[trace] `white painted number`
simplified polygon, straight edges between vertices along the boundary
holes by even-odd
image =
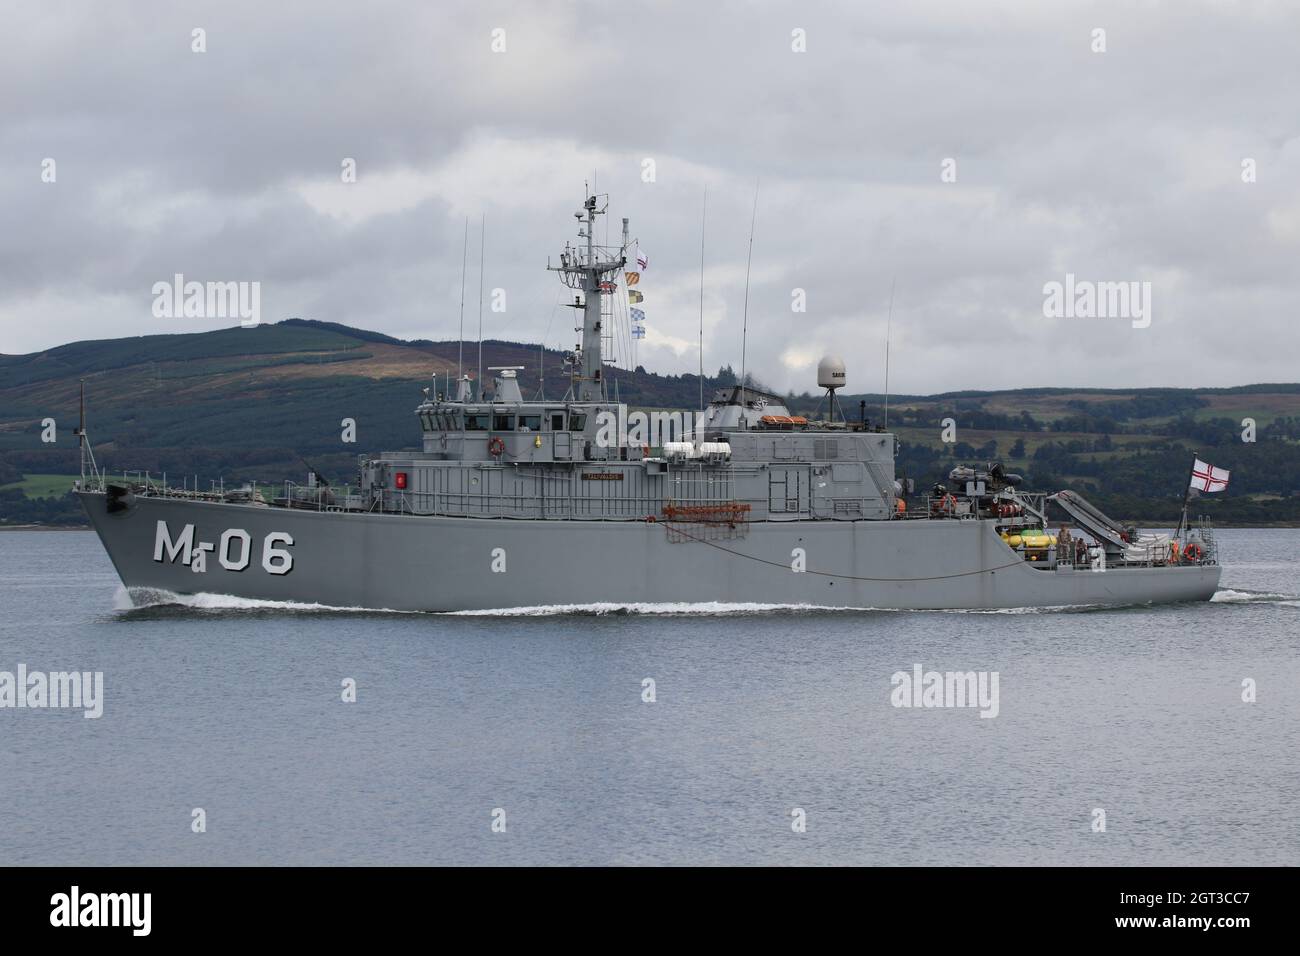
[[[263,568],[269,573],[279,575],[287,574],[292,569],[293,561],[292,555],[282,548],[274,547],[278,544],[292,546],[294,542],[292,536],[284,532],[273,532],[268,534],[264,542],[262,562]]]
[[[250,564],[251,540],[249,534],[241,529],[228,529],[221,535],[218,555],[221,566],[227,570],[234,571],[243,571]],[[240,541],[240,550],[238,559],[232,559],[230,555],[231,543],[235,540]]]

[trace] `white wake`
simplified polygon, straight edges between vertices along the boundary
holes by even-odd
[[[262,610],[302,612],[399,613],[414,613],[387,609],[352,606],[339,606],[315,603],[244,598],[231,595],[212,593],[199,593],[191,595],[184,595],[162,589],[148,588],[119,588],[114,595],[114,610],[127,611],[156,607],[178,606],[201,611],[239,611]]]
[[[733,616],[799,613],[827,613],[850,614],[867,612],[882,613],[1036,614],[1099,608],[1103,605],[1073,605],[980,609],[907,609],[864,606],[838,606],[807,604],[741,602],[681,602],[677,603],[595,602],[593,603],[465,610],[445,613],[451,616],[537,617],[568,615],[588,615],[593,616],[616,615],[701,616]]]
[[[1259,602],[1278,603],[1294,607],[1298,602],[1296,596],[1273,592],[1258,592],[1232,589],[1228,588],[1217,591],[1211,598],[1212,603],[1255,603]]]

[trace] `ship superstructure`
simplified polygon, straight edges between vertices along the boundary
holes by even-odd
[[[562,400],[524,399],[515,368],[494,368],[491,389],[461,374],[454,395],[428,388],[416,411],[421,448],[363,457],[355,487],[286,482],[282,489],[196,492],[166,488],[147,478],[109,480],[90,469],[77,490],[125,585],[184,594],[203,592],[330,605],[436,611],[609,603],[717,602],[885,608],[982,608],[1111,604],[1208,599],[1221,574],[1211,532],[1195,527],[1178,541],[1120,526],[1074,493],[1030,494],[995,462],[955,469],[946,483],[919,495],[895,475],[896,436],[837,413],[834,391],[846,382],[842,362],[823,362],[818,381],[828,389],[828,418],[817,422],[792,413],[782,398],[743,383],[716,390],[706,409],[647,418],[610,399],[602,347],[611,296],[627,263],[628,223],[616,248],[594,243],[602,197],[589,196],[579,211],[579,243],[566,246],[553,270],[574,292],[582,340],[568,357],[569,387]],[[1052,529],[1047,509],[1055,504],[1073,518],[1073,533]]]

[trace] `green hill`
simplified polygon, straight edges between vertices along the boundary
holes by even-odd
[[[460,343],[404,340],[335,324],[294,319],[253,328],[79,342],[28,355],[0,356],[0,523],[80,523],[75,503],[57,490],[78,471],[76,429],[79,381],[86,380],[88,427],[101,466],[211,479],[273,481],[302,476],[305,460],[334,479],[353,480],[357,454],[409,447],[419,438],[411,414],[425,386],[444,391],[456,371]],[[891,396],[888,422],[902,442],[898,468],[925,488],[962,462],[1002,460],[1040,489],[1074,487],[1118,517],[1162,523],[1176,516],[1193,452],[1234,471],[1230,493],[1201,499],[1196,509],[1226,523],[1300,523],[1300,383],[1216,389],[1029,389]],[[639,369],[614,373],[618,398],[635,408],[695,408],[700,386],[698,375],[660,375]],[[562,353],[523,343],[485,341],[484,365],[522,365],[521,386],[526,396],[536,395],[543,366],[548,397],[559,398],[566,388]],[[879,422],[884,414],[882,395],[846,395],[839,400],[846,414]],[[808,393],[786,398],[795,412],[813,413],[819,400]],[[344,417],[357,421],[357,443],[346,446],[339,440]],[[726,367],[705,382],[706,390],[736,381]],[[42,442],[43,419],[56,419],[57,442]],[[464,343],[466,367],[478,366],[478,343]],[[1245,417],[1256,421],[1256,442],[1241,441]],[[955,442],[940,440],[946,418],[956,423]]]

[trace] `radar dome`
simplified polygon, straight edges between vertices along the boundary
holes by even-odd
[[[844,361],[837,356],[827,355],[819,362],[817,371],[819,387],[832,389],[844,387],[846,383],[846,373]]]

